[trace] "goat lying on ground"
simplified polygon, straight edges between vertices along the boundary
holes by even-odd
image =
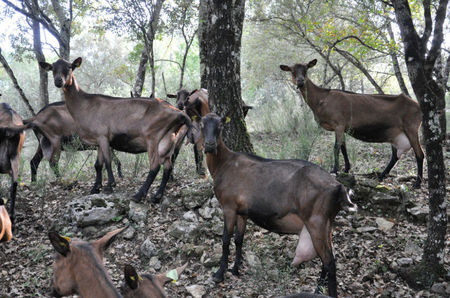
[[[167,277],[167,273],[163,274],[159,274],[154,276],[150,274],[139,275],[136,271],[133,266],[126,264],[124,270],[125,282],[122,287],[121,292],[125,298],[162,298],[167,297],[163,287],[165,283],[172,281],[172,278]],[[178,277],[186,267],[187,263],[181,267],[175,268]]]
[[[4,199],[0,197],[0,242],[7,242],[11,240],[12,238],[12,226],[10,218],[6,209],[4,205],[6,203]]]
[[[164,172],[161,184],[151,201],[158,202],[162,197],[173,167],[173,159],[182,144],[184,138],[191,126],[191,122],[188,116],[184,113],[166,102],[156,98],[145,99],[139,98],[116,98],[103,95],[85,93],[79,86],[72,71],[81,65],[82,59],[78,58],[71,63],[61,59],[52,64],[40,61],[40,66],[48,71],[52,70],[53,72],[55,86],[63,89],[67,108],[77,125],[77,130],[82,140],[88,144],[99,146],[99,153],[95,166],[97,174],[96,181],[91,193],[98,192],[102,184],[102,166],[105,161],[109,181],[103,191],[110,192],[115,181],[111,168],[110,146],[114,149],[135,154],[144,152],[148,153],[150,166],[150,170],[144,183],[133,199],[139,201],[146,195],[161,166],[164,165]]]
[[[91,242],[87,242],[80,240],[70,240],[69,238],[61,236],[54,231],[50,231],[48,235],[51,243],[56,251],[54,265],[54,271],[52,280],[53,292],[53,296],[64,296],[78,294],[82,297],[94,297],[99,298],[122,297],[113,284],[106,270],[103,265],[103,253],[114,240],[116,235],[121,232],[123,228],[108,233],[98,240]]]
[[[203,88],[199,89],[196,89],[190,92],[185,89],[178,90],[176,95],[172,94],[168,94],[167,97],[172,98],[176,98],[176,103],[177,107],[181,110],[185,110],[188,114],[191,119],[195,118],[196,120],[193,121],[193,130],[194,154],[196,166],[196,173],[202,176],[205,175],[205,171],[203,167],[203,142],[202,135],[200,131],[199,124],[200,118],[196,118],[193,116],[203,116],[210,113],[209,103],[208,98],[208,91]],[[244,103],[243,108],[244,119],[245,118],[249,110],[253,108],[252,106],[246,105]],[[187,110],[184,108],[189,105],[190,108]],[[192,111],[195,110],[195,113]]]
[[[81,142],[76,134],[76,125],[64,102],[55,102],[43,107],[33,118],[23,120],[25,124],[30,123],[34,123],[33,131],[39,143],[36,153],[30,162],[31,174],[31,182],[36,181],[37,171],[41,160],[44,156],[50,163],[50,167],[58,178],[60,177],[58,162],[61,152],[68,148],[72,151],[95,150],[95,146],[89,146]],[[119,177],[122,177],[121,163],[112,150],[112,158],[116,163]]]
[[[337,296],[336,271],[334,256],[332,250],[332,224],[337,213],[342,209],[356,210],[344,186],[337,182],[335,178],[318,166],[303,160],[271,160],[243,153],[237,153],[229,150],[223,142],[221,134],[226,119],[211,113],[201,118],[200,124],[202,131],[208,169],[214,181],[214,191],[222,207],[224,215],[223,251],[219,270],[214,274],[214,281],[221,282],[228,266],[229,246],[236,225],[235,243],[236,247],[236,256],[232,273],[237,276],[242,257],[242,247],[247,218],[269,231],[286,234],[298,234],[300,238],[292,264],[295,266],[312,259],[319,255],[323,264],[320,280],[328,277],[328,290],[330,296]]]
[[[341,149],[345,163],[345,172],[349,172],[350,166],[347,154],[344,132],[364,142],[387,142],[392,144],[392,157],[386,168],[379,176],[380,181],[387,175],[403,153],[407,152],[412,146],[417,160],[417,177],[413,187],[420,188],[423,176],[423,163],[424,155],[419,138],[419,130],[422,119],[422,114],[418,103],[403,94],[397,95],[377,95],[359,94],[336,90],[325,89],[317,86],[307,77],[307,70],[316,64],[318,60],[314,59],[307,64],[296,64],[292,66],[280,65],[281,70],[291,72],[293,82],[300,90],[304,99],[313,112],[316,120],[325,130],[335,131],[334,160],[333,174],[337,172],[339,167],[339,149]]]
[[[13,227],[14,225],[14,211],[17,188],[17,182],[19,171],[20,155],[25,137],[25,133],[24,130],[30,128],[32,125],[24,125],[20,116],[6,103],[0,103],[0,174],[8,174],[11,176],[10,199],[10,209],[9,214]]]

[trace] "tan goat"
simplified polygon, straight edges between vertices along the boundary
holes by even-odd
[[[417,160],[417,177],[413,187],[420,188],[423,176],[423,163],[424,155],[419,138],[419,131],[422,120],[422,114],[418,103],[403,94],[397,95],[360,94],[324,88],[315,85],[307,76],[307,70],[317,64],[317,60],[315,59],[306,64],[296,64],[292,66],[280,65],[281,70],[291,73],[293,82],[301,92],[304,99],[313,112],[316,120],[323,129],[335,132],[334,161],[333,174],[339,170],[339,148],[342,152],[345,163],[345,172],[349,172],[350,166],[345,143],[344,132],[362,141],[382,143],[387,142],[392,144],[392,156],[390,162],[382,173],[378,175],[380,181],[387,175],[403,153],[407,152],[412,146]]]

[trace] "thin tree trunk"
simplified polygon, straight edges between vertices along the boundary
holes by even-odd
[[[15,88],[18,92],[21,97],[22,101],[24,102],[26,106],[34,117],[35,113],[32,106],[31,105],[29,100],[26,96],[22,88],[20,87],[18,82],[12,70],[4,57],[1,52],[1,47],[0,50],[0,62],[9,76]]]
[[[402,75],[397,55],[393,49],[389,48],[389,52],[394,70],[395,75],[397,79],[399,86],[403,93],[407,95],[408,96],[410,96]],[[391,40],[395,42],[395,38],[390,21],[387,26],[388,32]]]
[[[40,35],[40,23],[32,19],[33,39],[33,43],[34,51],[36,58],[38,62],[45,62],[45,57],[43,53]],[[45,106],[49,104],[48,83],[48,73],[41,67],[39,67],[39,79],[40,77],[39,92],[40,96],[41,106]]]
[[[207,78],[208,74],[207,69],[208,40],[208,30],[209,32],[208,26],[209,22],[208,21],[208,0],[200,0],[199,13],[198,35],[199,43],[200,70],[200,82],[201,88],[208,88]]]
[[[247,132],[242,107],[241,89],[240,82],[240,62],[238,61],[240,56],[240,43],[244,14],[245,4],[245,0],[228,0],[224,1],[208,1],[207,5],[208,13],[208,26],[207,38],[201,42],[207,42],[207,52],[206,67],[208,70],[207,83],[207,87],[209,94],[209,102],[211,109],[219,115],[223,116],[227,115],[231,118],[231,122],[226,125],[224,131],[223,136],[224,140],[228,147],[235,151],[253,152],[253,147]]]
[[[140,97],[142,96],[142,92],[145,80],[146,71],[148,60],[147,50],[143,49],[140,60],[137,72],[136,77],[135,83],[133,89],[133,96],[136,97]]]

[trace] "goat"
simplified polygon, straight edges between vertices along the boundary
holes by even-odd
[[[318,166],[304,160],[272,160],[244,153],[233,152],[227,148],[222,139],[222,133],[223,125],[230,119],[211,113],[201,118],[200,126],[202,131],[208,168],[214,182],[214,191],[220,203],[224,213],[224,230],[222,240],[222,256],[219,270],[213,276],[214,281],[221,282],[228,265],[230,238],[233,234],[235,225],[237,229],[235,236],[236,256],[232,274],[238,275],[242,257],[242,248],[246,222],[248,218],[261,227],[273,232],[284,234],[299,234],[300,238],[292,264],[296,266],[319,255],[323,264],[320,279],[323,280],[328,274],[328,290],[330,296],[337,296],[335,259],[332,250],[332,224],[337,213],[341,209],[354,211],[356,208],[351,201],[344,186],[335,180],[335,178]]]
[[[109,181],[103,191],[112,193],[112,186],[115,182],[111,168],[110,147],[117,150],[135,154],[147,152],[149,157],[150,169],[145,182],[139,190],[132,198],[136,201],[141,201],[145,197],[161,166],[164,165],[164,171],[161,184],[153,198],[152,202],[160,202],[173,167],[172,155],[178,152],[184,138],[191,126],[191,121],[184,112],[157,98],[120,98],[103,95],[86,93],[79,86],[73,74],[74,70],[81,65],[82,60],[80,56],[71,63],[61,59],[52,64],[40,61],[40,66],[47,71],[53,70],[54,81],[55,87],[63,89],[67,108],[77,125],[77,130],[82,140],[88,144],[99,146],[99,153],[95,166],[97,174],[96,180],[91,192],[98,192],[102,184],[102,166],[105,161]]]
[[[121,289],[122,295],[126,298],[163,298],[167,297],[163,287],[167,282],[172,281],[172,278],[167,277],[167,273],[163,274],[159,274],[155,276],[148,274],[139,275],[136,271],[133,266],[127,264],[124,268],[125,283],[123,284]],[[175,268],[178,277],[186,267],[187,263],[181,267]]]
[[[14,228],[14,212],[17,187],[17,183],[19,171],[20,155],[25,137],[25,132],[24,130],[32,127],[32,125],[24,125],[20,116],[6,103],[0,103],[0,174],[8,174],[11,176],[10,199],[10,209],[9,214],[12,225]]]
[[[167,98],[176,98],[176,104],[179,109],[187,112],[189,117],[194,120],[192,124],[194,128],[192,133],[194,142],[194,154],[196,166],[196,172],[201,176],[205,176],[205,171],[202,164],[203,162],[203,141],[199,126],[200,118],[196,116],[204,116],[211,112],[210,111],[208,96],[208,91],[203,88],[200,89],[196,89],[190,92],[185,89],[178,90],[176,94],[167,94]],[[244,104],[243,109],[244,118],[245,118],[249,110],[254,107]],[[189,110],[184,108],[189,105]]]
[[[121,228],[108,233],[104,236],[96,241],[90,242],[79,240],[72,240],[68,237],[60,236],[56,231],[50,231],[48,234],[50,241],[56,252],[54,259],[54,271],[52,279],[53,296],[57,297],[77,294],[83,297],[95,297],[99,298],[122,297],[113,284],[106,270],[103,265],[103,254],[116,237],[125,228]]]
[[[31,174],[31,181],[34,182],[36,181],[38,167],[43,157],[50,162],[50,167],[58,178],[60,177],[58,162],[61,151],[66,150],[68,146],[72,151],[92,150],[97,149],[93,146],[89,146],[81,142],[76,134],[76,125],[64,102],[55,102],[43,107],[33,118],[23,120],[25,124],[30,123],[34,123],[33,131],[38,141],[38,147],[36,152],[30,162]],[[118,174],[121,179],[122,176],[120,161],[112,150],[112,159],[116,162]]]
[[[301,92],[304,99],[313,112],[316,121],[326,130],[335,132],[334,159],[334,166],[331,173],[337,173],[339,166],[339,148],[342,152],[345,163],[345,172],[350,171],[350,164],[347,154],[344,132],[364,142],[387,142],[392,144],[392,156],[390,162],[382,173],[378,175],[380,182],[387,175],[402,155],[412,147],[414,151],[417,163],[417,177],[413,187],[419,188],[423,178],[423,163],[424,155],[419,138],[419,131],[422,119],[422,115],[419,104],[404,94],[396,95],[358,94],[339,90],[327,89],[316,86],[307,76],[307,70],[317,64],[317,60],[315,59],[306,64],[296,64],[292,66],[280,65],[281,70],[291,72],[293,82]]]
[[[2,197],[0,200],[0,242],[7,242],[11,240],[12,238],[12,230],[11,232],[12,226],[11,221],[7,211],[5,207],[3,206],[7,203],[6,202]]]

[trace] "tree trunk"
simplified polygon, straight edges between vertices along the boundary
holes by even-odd
[[[209,32],[208,26],[209,22],[208,21],[208,4],[209,0],[200,0],[199,13],[198,35],[199,45],[200,69],[200,82],[201,88],[208,89],[207,80],[207,66],[206,68],[207,63],[208,43],[208,30]]]
[[[207,5],[208,15],[207,21],[209,29],[207,33],[207,39],[203,39],[202,43],[207,42],[207,51],[206,68],[208,69],[207,84],[210,108],[219,115],[223,116],[227,115],[231,118],[231,122],[226,125],[223,134],[224,141],[228,147],[235,151],[253,152],[253,147],[246,129],[242,106],[240,79],[240,64],[239,60],[240,54],[240,44],[244,14],[245,0],[227,0],[225,1],[208,1]]]
[[[425,244],[421,264],[405,275],[408,281],[415,285],[430,287],[435,280],[445,272],[443,265],[447,223],[446,183],[445,179],[446,173],[443,155],[443,144],[445,140],[446,130],[445,107],[445,90],[437,84],[432,75],[436,60],[440,53],[440,48],[443,41],[443,35],[442,30],[446,14],[448,0],[441,0],[436,11],[433,39],[429,51],[427,45],[431,27],[427,21],[431,22],[431,15],[425,14],[426,24],[424,35],[421,39],[416,32],[407,0],[393,0],[394,9],[404,45],[405,59],[411,84],[421,108],[423,115],[423,131],[426,142],[425,147],[428,166],[429,211],[428,222],[428,234]],[[423,4],[430,6],[429,2]]]
[[[4,57],[1,52],[1,47],[0,50],[0,62],[4,68],[13,83],[13,84],[15,88],[18,92],[26,106],[34,117],[35,113],[32,106],[31,105],[29,100],[26,96],[22,88],[20,87],[18,82],[12,70]]]
[[[34,53],[38,62],[45,62],[45,57],[43,53],[40,35],[40,23],[35,20],[32,20],[33,40]],[[49,104],[48,83],[48,73],[41,67],[39,67],[39,75],[40,79],[39,90],[41,105],[42,107]]]
[[[148,61],[148,59],[147,50],[144,48],[141,54],[140,62],[137,71],[135,83],[133,89],[133,96],[136,97],[141,97],[142,95],[143,86],[145,81],[146,69]]]
[[[402,75],[397,55],[394,50],[395,49],[389,48],[389,52],[394,70],[394,72],[400,88],[405,95],[410,96]],[[388,32],[391,40],[395,42],[395,37],[393,32],[392,29],[391,23],[388,23],[387,26]]]

